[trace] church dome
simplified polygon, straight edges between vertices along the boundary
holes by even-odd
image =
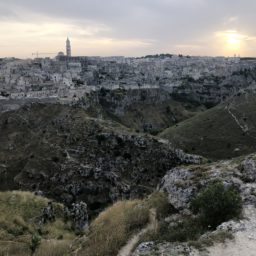
[[[57,56],[60,57],[60,56],[64,56],[64,52],[60,51]]]

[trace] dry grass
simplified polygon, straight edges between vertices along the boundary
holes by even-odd
[[[51,240],[49,241],[42,241],[42,242],[38,250],[36,251],[35,256],[66,256],[70,255],[69,250],[71,242],[70,240],[65,240],[61,241],[55,240],[51,241]]]
[[[31,253],[30,249],[28,245],[29,244],[24,243],[8,241],[9,242],[5,241],[5,242],[0,241],[0,256],[29,256]]]
[[[79,251],[79,255],[92,256],[111,256],[116,255],[122,246],[124,246],[134,233],[141,229],[149,222],[150,214],[150,209],[155,209],[157,214],[157,218],[161,219],[172,213],[172,209],[165,194],[160,192],[155,192],[145,200],[131,200],[118,202],[104,211],[92,222],[86,241],[83,242],[83,249]]]
[[[27,192],[21,192],[16,191],[12,192],[0,192],[0,213],[2,217],[3,215],[6,219],[11,220],[16,216],[22,216],[26,221],[36,216],[40,215],[42,208],[46,206],[48,201],[46,198],[35,196],[34,194]]]
[[[161,218],[171,213],[166,195],[162,193],[156,192],[148,198],[144,200],[134,200],[118,202],[101,213],[91,224],[86,238],[80,238],[78,245],[74,247],[74,251],[82,245],[82,249],[78,251],[78,255],[93,256],[111,256],[116,255],[122,246],[125,245],[132,235],[145,226],[149,222],[150,208],[156,208],[158,217]],[[8,255],[20,256],[31,255],[30,245],[32,236],[37,233],[37,227],[32,221],[41,214],[42,208],[46,206],[49,201],[45,198],[34,196],[33,194],[25,192],[8,192],[0,194],[0,256],[10,256]],[[71,255],[70,250],[70,245],[74,243],[75,236],[70,229],[70,225],[63,222],[61,216],[62,206],[58,204],[54,204],[54,208],[57,209],[56,219],[53,223],[48,223],[41,228],[41,240],[35,252],[34,256],[60,256]]]
[[[64,241],[71,241],[75,236],[71,229],[71,225],[68,223],[64,223],[62,218],[63,212],[63,206],[60,204],[54,203],[54,207],[56,216],[56,220],[39,227],[37,223],[42,213],[42,209],[46,206],[49,200],[40,196],[36,196],[32,193],[15,191],[13,192],[0,192],[0,256],[6,256],[13,255],[22,256],[31,254],[31,244],[33,235],[37,234],[40,229],[41,243],[39,247],[40,252],[46,251],[44,243],[45,239],[52,241],[48,247],[49,249],[47,254],[39,254],[42,255],[54,255],[56,254],[50,254],[51,248],[58,253],[64,246]],[[61,238],[63,242],[57,240]],[[61,253],[56,255],[66,255]]]
[[[119,202],[112,206],[108,208],[97,217],[91,224],[88,239],[84,244],[82,250],[79,255],[94,256],[112,256],[117,254],[119,250],[128,240],[133,233],[147,224],[149,220],[149,209],[147,205],[142,201],[138,200],[132,201],[125,201]]]

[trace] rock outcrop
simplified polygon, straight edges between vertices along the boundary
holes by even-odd
[[[190,205],[191,199],[200,191],[213,181],[218,180],[223,182],[227,186],[234,186],[240,191],[245,204],[255,204],[256,200],[255,191],[256,187],[255,178],[255,171],[256,158],[255,153],[246,157],[242,160],[237,159],[198,166],[184,167],[176,167],[170,170],[164,177],[160,185],[160,190],[167,192],[169,198],[169,202],[179,211],[188,210]]]
[[[256,218],[256,212],[255,208],[256,202],[256,189],[255,174],[256,154],[252,154],[247,156],[236,159],[209,164],[195,166],[179,167],[175,167],[168,172],[163,179],[160,185],[160,189],[168,194],[169,201],[179,213],[171,216],[165,219],[165,225],[174,226],[185,216],[191,216],[190,207],[190,203],[197,193],[201,191],[214,181],[222,181],[225,186],[234,186],[239,190],[243,200],[243,219],[235,219],[225,222],[220,225],[213,231],[208,231],[199,237],[196,243],[197,247],[193,247],[193,243],[181,242],[150,241],[142,243],[135,249],[133,256],[166,255],[214,256],[221,255],[254,255],[255,248]],[[201,248],[199,251],[198,246]]]

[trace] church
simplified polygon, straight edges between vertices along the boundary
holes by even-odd
[[[67,57],[71,57],[71,43],[69,39],[70,38],[67,38],[66,43],[66,55]]]
[[[62,51],[58,53],[57,58],[61,59],[63,57],[70,57],[72,56],[71,51],[71,43],[69,39],[70,38],[67,38],[66,43],[66,56]]]

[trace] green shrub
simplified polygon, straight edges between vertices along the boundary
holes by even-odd
[[[156,232],[147,232],[142,238],[140,242],[151,241],[166,242],[179,242],[196,241],[205,231],[205,230],[198,218],[189,217],[187,216],[173,224],[171,225],[165,221],[160,221]]]
[[[177,225],[172,226],[167,229],[168,232],[164,233],[162,230],[164,240],[166,240],[170,242],[177,242],[175,241],[181,242],[185,242],[191,240],[197,240],[204,232],[204,230],[201,224],[198,220],[199,219],[189,218],[188,216],[188,218],[184,220],[181,222],[177,223]],[[165,226],[161,228],[165,229]]]
[[[39,246],[41,242],[41,238],[38,234],[33,234],[35,235],[32,235],[30,248],[32,249],[30,250],[34,253]]]
[[[215,182],[205,189],[205,190],[198,194],[191,204],[191,208],[194,214],[198,214],[201,221],[204,226],[213,229],[222,223],[231,219],[237,217],[241,214],[242,204],[242,200],[240,195],[238,191],[233,187],[225,187],[222,182]]]

